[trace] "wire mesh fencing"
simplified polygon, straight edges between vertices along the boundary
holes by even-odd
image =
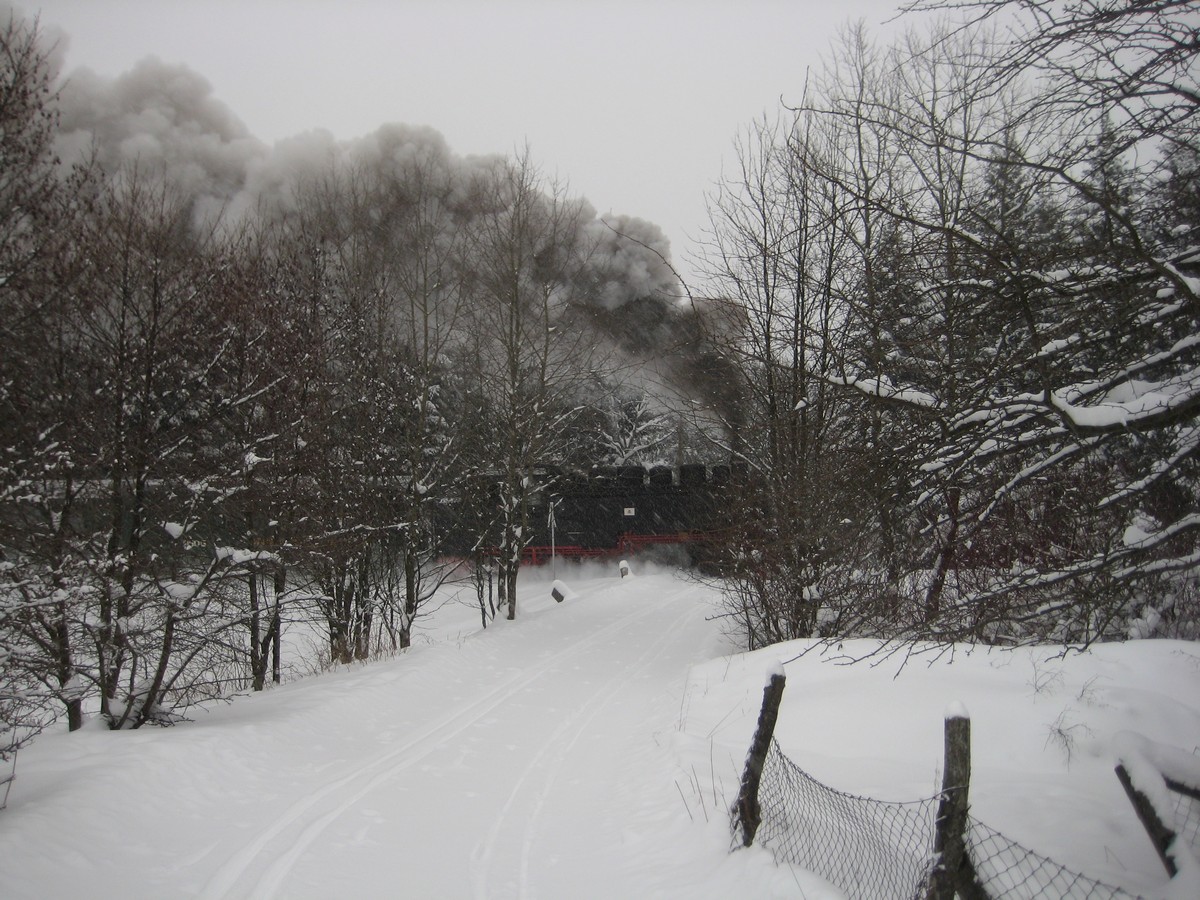
[[[1200,860],[1200,792],[1178,784],[1168,784],[1172,789],[1169,795],[1173,801],[1174,829],[1175,833],[1188,844],[1194,856]]]
[[[844,793],[820,783],[790,760],[772,739],[764,764],[758,796],[762,819],[756,839],[779,859],[817,874],[855,900],[882,900],[924,898],[929,894],[931,873],[937,860],[932,847],[939,796],[911,802],[885,802]],[[966,838],[967,857],[961,896],[996,898],[1069,898],[1073,900],[1137,900],[1137,895],[1077,873],[1018,844],[974,818],[970,818]]]
[[[779,858],[814,873],[857,898],[909,898],[921,896],[931,868],[933,827],[938,805],[937,797],[909,803],[888,803],[843,793],[823,785],[791,762],[773,740],[764,766],[759,793],[762,820],[757,833],[758,842],[767,847]]]
[[[1137,895],[1073,871],[1017,843],[972,817],[967,831],[967,847],[975,881],[983,888],[986,896],[1008,900],[1044,898],[1050,897],[1065,900],[1136,900]]]

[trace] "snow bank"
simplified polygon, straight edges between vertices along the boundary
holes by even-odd
[[[1119,734],[1132,729],[1157,743],[1184,749],[1200,745],[1200,646],[1185,641],[1147,640],[1103,645],[1064,658],[1054,647],[1005,650],[958,648],[945,652],[889,648],[872,641],[846,641],[833,648],[802,640],[692,667],[681,705],[681,726],[677,744],[684,769],[696,766],[698,783],[724,787],[721,796],[731,804],[760,703],[764,671],[785,658],[788,682],[774,735],[785,753],[812,777],[839,791],[886,801],[909,801],[934,795],[940,787],[945,716],[969,711],[972,724],[972,815],[1008,838],[1089,877],[1150,897],[1166,891],[1166,873],[1113,771]],[[1173,772],[1192,777],[1191,762],[1175,758]]]
[[[961,701],[955,700],[949,703],[945,710],[944,717],[946,720],[955,719],[970,719],[969,713],[965,705]]]

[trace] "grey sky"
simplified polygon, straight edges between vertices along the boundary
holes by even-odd
[[[894,13],[895,0],[743,0],[739,2],[627,0],[449,0],[439,3],[416,0],[240,0],[16,0],[25,13],[41,11],[42,27],[60,26],[66,34],[66,70],[85,65],[101,76],[116,76],[149,54],[193,69],[212,83],[215,95],[259,138],[269,143],[318,127],[341,139],[358,137],[389,121],[428,125],[443,133],[456,154],[505,153],[529,144],[534,158],[602,212],[627,213],[660,224],[672,242],[673,255],[685,268],[690,239],[699,236],[705,220],[704,193],[718,179],[738,129],[802,90],[807,66],[816,67],[842,23],[860,17],[874,30]]]

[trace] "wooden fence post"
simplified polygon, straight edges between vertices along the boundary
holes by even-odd
[[[936,860],[930,879],[927,897],[931,900],[953,900],[960,885],[963,871],[972,869],[967,863],[965,842],[969,804],[969,791],[971,756],[970,718],[964,707],[956,703],[947,710],[944,727],[945,739],[945,760],[941,797],[936,817],[934,848]]]
[[[1178,870],[1174,859],[1168,851],[1176,836],[1174,830],[1162,821],[1149,797],[1136,787],[1123,763],[1115,767],[1116,774],[1154,846],[1170,877],[1174,879]]]
[[[743,846],[750,847],[761,822],[761,810],[758,797],[761,777],[766,758],[773,736],[786,679],[782,666],[778,666],[770,675],[768,683],[764,688],[762,705],[754,737],[746,758],[739,794],[733,810],[735,819],[734,828],[741,827]]]

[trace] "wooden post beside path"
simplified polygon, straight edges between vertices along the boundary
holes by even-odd
[[[953,900],[963,883],[963,873],[971,868],[966,855],[966,840],[971,762],[971,738],[970,719],[966,709],[956,702],[947,711],[945,721],[945,760],[942,789],[935,826],[934,851],[937,857],[931,874],[927,896],[931,900]]]
[[[773,736],[786,679],[781,664],[772,671],[763,692],[763,701],[754,737],[747,756],[738,797],[734,807],[734,827],[742,829],[742,846],[750,847],[761,822],[761,811],[758,796],[762,772]]]

